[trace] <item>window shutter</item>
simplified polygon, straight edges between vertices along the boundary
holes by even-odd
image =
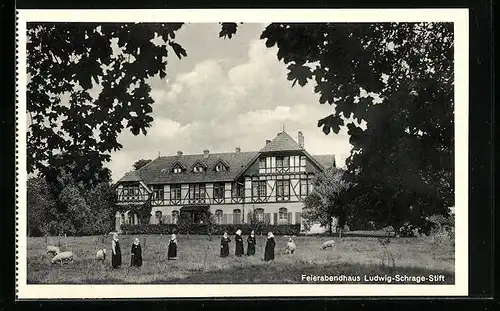
[[[270,224],[270,220],[271,216],[270,218],[270,213],[265,213],[264,216],[264,221],[266,224]]]
[[[166,219],[165,223],[170,224],[172,223],[172,219],[171,215],[166,215]]]
[[[223,214],[222,220],[222,224],[228,224],[228,219],[227,215],[228,216],[227,214]]]
[[[290,212],[288,213],[287,222],[288,224],[292,224],[292,212]]]
[[[274,224],[277,225],[278,223],[278,213],[273,213],[274,217],[273,216],[274,222]]]
[[[296,215],[295,224],[301,224],[301,212],[296,212]]]

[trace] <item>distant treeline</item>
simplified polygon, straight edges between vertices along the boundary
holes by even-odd
[[[74,181],[69,174],[58,178],[57,182],[49,183],[45,178],[39,177],[29,178],[27,184],[27,214],[28,218],[27,231],[28,236],[65,235],[91,235],[107,233],[114,229],[114,224],[116,208],[116,195],[110,182],[102,182],[90,187]]]

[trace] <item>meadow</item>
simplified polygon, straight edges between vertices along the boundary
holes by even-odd
[[[207,236],[195,235],[178,235],[179,260],[167,260],[168,236],[156,235],[120,235],[123,265],[118,269],[111,269],[111,236],[96,236],[57,238],[28,238],[27,253],[27,284],[178,284],[183,283],[200,284],[241,283],[254,284],[287,283],[303,284],[302,275],[331,275],[360,276],[360,283],[377,283],[377,281],[364,281],[364,275],[398,275],[417,276],[444,275],[444,281],[437,284],[454,284],[454,244],[435,244],[423,238],[392,238],[389,248],[395,260],[396,267],[392,267],[382,264],[383,250],[376,237],[357,236],[353,234],[342,238],[322,236],[299,236],[294,238],[297,246],[296,252],[291,255],[283,253],[288,238],[276,236],[276,259],[271,262],[263,262],[265,237],[257,236],[256,256],[250,257],[235,257],[234,252],[234,236],[230,245],[230,257],[220,259],[220,236],[214,236],[210,242]],[[56,245],[61,242],[61,250],[71,250],[74,254],[74,262],[62,265],[50,263],[51,256],[46,254],[47,243]],[[143,266],[139,268],[130,267],[130,248],[135,237],[140,239],[143,249]],[[96,262],[95,255],[98,248],[107,248],[107,257],[104,263]],[[331,239],[336,240],[335,248],[320,250],[321,243]],[[335,281],[330,283],[353,283]]]

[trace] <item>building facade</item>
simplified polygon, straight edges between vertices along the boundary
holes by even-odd
[[[140,221],[136,214],[126,209],[131,203],[151,207],[149,224],[170,223],[176,224],[183,212],[195,222],[202,221],[203,214],[210,211],[217,224],[232,224],[249,223],[253,220],[273,224],[302,224],[303,200],[312,189],[311,181],[314,175],[329,167],[335,167],[335,155],[312,156],[304,149],[304,135],[299,131],[297,143],[288,133],[282,131],[272,140],[267,140],[261,151],[251,152],[242,152],[239,147],[230,153],[210,153],[208,149],[201,154],[185,155],[179,150],[175,156],[159,157],[138,170],[128,172],[117,183],[116,189],[119,203],[124,209],[117,213],[117,227],[123,223],[136,224]]]

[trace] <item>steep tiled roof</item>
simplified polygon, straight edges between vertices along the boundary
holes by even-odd
[[[123,182],[136,181],[140,181],[141,179],[141,178],[137,172],[137,171],[133,170],[135,171],[130,171],[125,173],[125,175],[117,182]]]
[[[312,156],[315,160],[321,164],[326,168],[330,167],[333,165],[335,157],[335,155],[331,154],[329,155],[312,155]]]
[[[156,184],[169,183],[171,184],[180,183],[216,182],[232,181],[240,177],[249,166],[257,159],[258,155],[264,152],[287,151],[300,151],[319,167],[326,168],[331,167],[334,161],[334,155],[311,155],[294,140],[290,135],[285,132],[281,132],[259,152],[245,152],[217,153],[209,154],[207,158],[204,154],[184,155],[160,157],[147,164],[138,170],[128,172],[117,182],[137,181],[141,181],[147,184]],[[192,168],[198,162],[207,168],[204,172],[198,173],[193,172]],[[214,168],[220,161],[230,168],[226,171],[217,172]],[[186,170],[179,174],[172,173],[172,169],[175,165],[179,165]]]
[[[285,151],[295,151],[304,150],[290,135],[285,132],[281,132],[270,142],[266,144],[266,146],[259,151],[261,152]]]
[[[202,154],[174,156],[160,157],[154,160],[138,170],[126,173],[124,177],[117,182],[134,181],[139,180],[138,177],[147,184],[174,183],[189,183],[206,182],[233,181],[236,177],[247,164],[258,155],[258,152],[234,152],[232,153],[219,153],[209,154],[207,158]],[[200,173],[195,173],[190,170],[177,174],[171,172],[172,165],[177,162],[182,163],[186,168],[190,168],[198,161],[206,165],[207,170]],[[230,166],[227,171],[217,172],[214,168],[217,163],[221,160]]]

